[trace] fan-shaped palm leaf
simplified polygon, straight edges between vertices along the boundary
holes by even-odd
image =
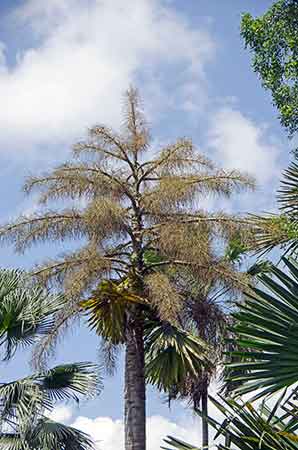
[[[42,335],[47,334],[53,325],[54,318],[54,314],[63,307],[65,301],[63,297],[59,295],[52,295],[40,288],[30,286],[28,278],[23,272],[10,270],[5,270],[0,272],[0,345],[5,348],[4,359],[10,359],[13,355],[15,350],[20,346],[26,346],[31,344]]]
[[[264,253],[272,250],[278,246],[283,249],[284,255],[289,254],[297,253],[298,247],[298,222],[297,218],[298,206],[298,152],[296,151],[294,160],[284,172],[280,187],[277,194],[277,198],[280,214],[269,214],[261,216],[251,216],[251,220],[255,230],[253,247],[258,251]]]
[[[51,420],[45,417],[41,417],[35,425],[33,425],[28,432],[24,434],[4,433],[0,434],[0,448],[4,450],[51,450],[55,449],[64,450],[88,450],[93,448],[93,443],[89,436],[79,430]]]
[[[232,381],[242,382],[240,386],[235,391],[238,395],[261,389],[254,398],[275,392],[282,388],[295,384],[298,380],[298,294],[298,264],[293,260],[283,258],[284,262],[289,271],[288,275],[275,266],[270,269],[273,277],[267,274],[261,274],[259,278],[265,289],[253,288],[254,294],[248,294],[245,303],[241,305],[239,312],[235,315],[236,323],[233,330],[239,351],[231,353],[239,360],[229,366],[238,373],[232,377]]]
[[[19,434],[11,433],[0,433],[0,448],[4,450],[30,450],[30,448],[28,444]]]
[[[81,307],[88,315],[88,323],[90,327],[95,329],[98,334],[107,339],[114,344],[124,343],[125,339],[125,331],[126,315],[127,309],[130,305],[137,304],[145,305],[147,301],[131,292],[127,279],[119,283],[108,280],[103,280],[93,292],[91,298],[81,302]]]
[[[294,155],[294,160],[285,171],[284,171],[280,189],[278,191],[278,199],[280,207],[284,212],[291,214],[297,214],[298,210],[298,152],[296,151]]]
[[[51,420],[43,416],[38,422],[35,428],[27,437],[29,446],[30,449],[51,450],[55,449],[68,450],[85,450],[93,448],[93,444],[90,438],[84,433],[76,429]]]
[[[89,438],[83,433],[70,427],[51,421],[43,416],[44,412],[52,410],[55,401],[72,399],[78,402],[81,397],[97,393],[101,387],[101,381],[97,368],[93,363],[82,363],[61,365],[54,368],[13,382],[0,384],[0,425],[2,429],[10,432],[0,433],[0,448],[11,450],[51,450],[55,449],[68,450],[85,450],[91,448],[92,444]],[[60,296],[53,296],[44,290],[37,287],[33,287],[24,273],[19,271],[4,270],[0,272],[0,346],[5,349],[5,359],[11,358],[19,346],[29,345],[51,330],[54,324],[55,313],[61,310],[65,303],[64,298]]]
[[[149,382],[155,385],[160,389],[168,392],[173,386],[179,384],[188,375],[197,375],[212,364],[208,359],[208,346],[203,340],[191,334],[168,323],[154,322],[150,322],[147,326],[145,334],[146,375]]]
[[[51,404],[40,388],[35,384],[33,378],[29,377],[9,383],[2,384],[0,387],[0,419],[3,421],[8,421],[13,420],[23,424],[29,420],[40,411],[46,409],[51,409]]]
[[[22,424],[28,420],[32,421],[32,417],[35,417],[43,411],[52,409],[54,401],[60,401],[72,399],[78,402],[80,397],[93,395],[101,390],[101,379],[98,373],[97,367],[91,363],[77,363],[58,366],[43,373],[12,382],[0,385],[0,417],[3,420],[16,420]]]
[[[99,392],[102,386],[100,377],[98,374],[97,366],[91,363],[85,362],[75,363],[57,366],[55,368],[51,369],[44,374],[35,376],[35,380],[37,380],[42,389],[46,391],[52,401],[72,399],[79,402],[79,396],[89,396]]]

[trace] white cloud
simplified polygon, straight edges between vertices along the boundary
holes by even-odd
[[[39,144],[58,143],[71,143],[74,138],[84,133],[86,127],[98,122],[103,122],[118,126],[120,122],[120,100],[123,92],[139,75],[145,85],[146,79],[156,81],[157,102],[166,88],[163,80],[167,79],[167,71],[171,69],[171,80],[175,89],[164,107],[169,107],[175,96],[183,96],[183,106],[191,110],[195,94],[204,97],[206,91],[205,66],[213,55],[215,46],[213,40],[207,31],[192,28],[188,23],[160,0],[129,0],[124,3],[118,0],[90,0],[86,3],[79,0],[50,0],[43,2],[36,0],[27,0],[24,5],[14,13],[15,33],[24,28],[34,36],[35,48],[20,50],[15,66],[6,64],[4,46],[0,45],[0,94],[2,107],[0,111],[1,130],[0,137],[0,151],[15,150],[24,152]],[[154,94],[150,85],[151,102],[154,103]],[[47,145],[38,152],[50,151]]]
[[[95,418],[91,418],[84,416],[76,416],[77,411],[66,405],[62,405],[55,408],[51,415],[52,419],[66,423],[90,435],[96,445],[97,450],[119,450],[124,448],[124,426],[122,419],[113,419],[109,417],[100,416]],[[158,450],[163,443],[163,440],[168,436],[173,436],[192,444],[200,446],[201,438],[201,419],[188,408],[185,402],[177,402],[175,409],[179,408],[181,412],[178,419],[174,419],[158,415],[147,417],[147,450]],[[216,406],[209,401],[208,411],[210,416],[221,423],[224,418]],[[214,382],[209,386],[209,394],[215,398],[219,387],[218,383]],[[214,437],[214,431],[210,426],[209,434],[211,444]]]
[[[73,426],[89,434],[93,439],[98,450],[118,450],[124,448],[124,431],[123,422],[120,420],[113,420],[108,417],[100,417],[93,419],[85,417],[78,417],[72,425]],[[186,424],[177,424],[162,416],[152,416],[147,419],[147,450],[157,450],[162,444],[164,439],[168,434],[177,437],[190,443],[199,443],[199,434],[197,430],[199,426],[198,419],[194,422],[193,418]]]
[[[212,118],[209,133],[209,146],[213,150],[215,159],[222,167],[241,170],[255,176],[258,182],[263,185],[279,174],[278,159],[280,155],[280,151],[279,146],[272,142],[266,131],[265,126],[260,126],[237,110],[229,108],[225,108],[218,111]]]
[[[55,421],[65,423],[69,423],[73,416],[73,411],[70,407],[66,406],[59,406],[55,408],[49,415],[50,418]]]

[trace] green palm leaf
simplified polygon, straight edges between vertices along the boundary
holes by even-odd
[[[136,304],[144,306],[147,302],[142,298],[134,294],[130,288],[128,282],[128,278],[117,283],[110,280],[103,280],[92,293],[92,297],[81,302],[81,307],[83,312],[87,313],[88,319],[88,324],[91,329],[95,329],[96,333],[106,339],[113,344],[120,344],[125,342],[126,313],[128,309]]]
[[[2,421],[9,421],[11,420],[16,421],[23,425],[29,420],[41,411],[45,409],[51,409],[52,405],[42,391],[30,376],[29,377],[16,381],[0,385],[0,417]]]
[[[232,356],[236,357],[237,361],[228,366],[233,369],[232,374],[231,381],[240,382],[240,386],[235,390],[236,394],[250,393],[256,390],[260,390],[254,397],[254,399],[266,394],[271,394],[283,388],[294,385],[298,380],[298,264],[294,260],[284,258],[283,260],[290,274],[283,273],[278,267],[272,267],[272,276],[265,274],[258,276],[265,289],[253,288],[254,294],[247,295],[245,303],[239,306],[239,312],[235,315],[236,323],[233,330],[238,348],[237,352],[232,352]]]
[[[161,390],[168,391],[175,385],[180,384],[187,375],[197,376],[211,364],[208,358],[208,346],[203,340],[195,336],[168,323],[155,322],[151,322],[147,324],[145,332],[146,375],[148,382],[154,384]]]
[[[259,216],[255,215],[251,215],[250,220],[254,230],[254,239],[253,248],[258,252],[266,253],[279,246],[284,252],[284,256],[289,255],[296,254],[298,250],[298,222],[297,218],[298,206],[298,152],[296,151],[294,155],[295,159],[284,172],[280,187],[277,194],[277,199],[280,212],[277,214],[268,214]]]
[[[4,450],[30,450],[30,448],[28,444],[19,434],[9,433],[0,433],[0,448]]]
[[[278,200],[280,207],[280,209],[289,214],[297,215],[298,209],[298,155],[297,150],[294,155],[294,160],[285,171],[284,171],[280,189],[278,191]]]
[[[41,288],[30,286],[28,278],[23,272],[17,271],[5,270],[0,272],[0,345],[5,348],[3,360],[6,360],[11,358],[19,346],[26,346],[31,345],[41,336],[48,333],[54,324],[54,314],[63,307],[65,301],[63,297],[59,295],[51,295]]]
[[[72,399],[78,402],[80,396],[90,396],[99,392],[102,387],[101,378],[98,373],[97,366],[91,363],[82,362],[80,363],[76,363],[57,366],[54,368],[41,375],[35,376],[35,380],[37,380],[43,390],[45,390],[52,401],[57,401]]]
[[[83,363],[77,363],[61,365],[42,373],[13,382],[0,385],[0,416],[4,420],[16,420],[23,422],[40,413],[45,409],[51,410],[55,401],[73,400],[79,402],[80,397],[98,394],[102,386],[101,377],[99,376],[97,366],[91,363],[85,362]]]
[[[295,425],[297,428],[297,423],[296,418],[294,423],[292,412],[284,412],[283,407],[284,393],[275,402],[271,409],[265,402],[261,403],[258,408],[254,408],[250,403],[231,399],[226,399],[221,396],[217,399],[209,397],[212,402],[225,419],[221,422],[208,416],[208,421],[216,432],[214,446],[221,450],[227,450],[231,448],[236,448],[240,450],[298,450],[298,436],[295,431]],[[199,450],[199,448],[173,437],[169,436],[163,441],[170,446],[165,450]],[[221,436],[221,441],[216,445],[216,440]],[[223,444],[222,437],[226,439]]]
[[[68,450],[86,450],[92,448],[92,443],[88,436],[73,428],[52,421],[43,416],[44,412],[52,410],[56,401],[67,400],[74,400],[78,402],[82,396],[90,396],[99,392],[102,386],[97,367],[91,363],[86,362],[82,363],[60,365],[53,368],[13,382],[0,384],[0,427],[10,432],[0,433],[0,448],[11,450],[51,450],[55,449]],[[43,335],[49,333],[54,325],[55,315],[65,306],[65,299],[61,296],[50,295],[43,289],[32,286],[24,272],[5,270],[0,272],[0,345],[4,350],[4,360],[12,357],[19,346],[25,346],[33,344]]]
[[[162,449],[167,450],[171,450],[175,449],[180,450],[199,450],[199,448],[185,442],[179,439],[175,438],[171,436],[168,436],[164,441],[165,443],[170,445],[171,447],[172,448],[166,447],[161,447]]]
[[[51,420],[43,416],[38,422],[31,434],[27,437],[30,450],[31,449],[50,450],[56,449],[67,450],[85,450],[93,448],[93,444],[90,438],[84,433],[76,429]]]
[[[41,417],[35,425],[33,425],[28,432],[24,434],[4,433],[0,434],[0,448],[4,450],[51,450],[55,449],[64,450],[88,450],[93,449],[93,443],[89,436],[79,430],[51,420],[46,417]]]

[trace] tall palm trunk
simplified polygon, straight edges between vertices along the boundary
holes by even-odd
[[[133,326],[128,326],[126,343],[125,366],[125,391],[124,395],[125,409],[124,413],[125,419],[125,450],[146,450],[146,420],[145,411],[146,405],[145,390],[144,359],[143,326],[142,319],[138,319],[137,325],[135,317]]]
[[[202,445],[203,449],[207,449],[209,445],[209,440],[208,423],[207,419],[208,415],[208,383],[207,379],[203,381],[202,395],[201,398],[202,422]]]

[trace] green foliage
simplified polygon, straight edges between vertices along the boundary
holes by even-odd
[[[5,351],[3,357],[4,360],[10,359],[18,348],[30,345],[37,339],[47,334],[53,325],[54,321],[54,316],[63,306],[65,301],[62,296],[52,296],[41,288],[29,286],[25,274],[19,271],[9,271],[2,270],[0,278],[0,344]]]
[[[160,263],[164,260],[163,259],[159,254],[159,253],[154,250],[147,249],[149,250],[145,250],[143,254],[143,260],[145,265],[150,267],[150,265],[158,263]]]
[[[126,314],[129,309],[136,304],[143,307],[146,305],[146,300],[133,293],[128,278],[121,281],[103,280],[92,293],[92,296],[86,300],[80,302],[81,309],[88,317],[87,322],[91,329],[95,329],[98,335],[114,344],[121,344],[125,342],[125,334]]]
[[[296,0],[279,0],[271,6],[267,12],[261,17],[254,18],[248,13],[243,15],[241,26],[241,34],[247,47],[251,49],[253,56],[253,69],[259,76],[264,87],[271,91],[274,105],[278,108],[281,123],[288,131],[292,136],[298,129],[298,20],[298,4]]]
[[[58,366],[12,382],[0,384],[0,448],[11,450],[50,450],[57,449],[68,450],[72,449],[81,450],[92,449],[92,444],[88,436],[81,432],[72,428],[52,421],[45,417],[43,413],[52,411],[55,401],[72,400],[78,402],[81,397],[95,394],[100,387],[100,380],[97,373],[97,369],[92,363],[77,363]],[[55,324],[55,314],[65,306],[65,299],[60,295],[50,295],[46,290],[32,286],[25,274],[19,271],[4,270],[0,272],[0,332],[1,336],[0,347],[3,352],[3,359],[8,360],[12,358],[18,348],[38,343],[40,338],[50,333]]]
[[[28,434],[27,440],[30,444],[30,449],[39,450],[51,450],[55,449],[68,450],[89,450],[93,448],[93,444],[88,435],[72,427],[61,424],[42,416],[38,421],[35,429]],[[1,439],[0,444],[1,446]]]
[[[180,450],[199,450],[199,447],[196,447],[181,440],[171,436],[169,436],[163,441],[167,444],[171,446],[171,448],[167,447],[161,447],[162,449],[167,450],[171,450],[175,449]]]
[[[93,444],[88,435],[76,429],[51,420],[45,417],[41,417],[34,428],[28,430],[24,435],[13,433],[2,433],[0,436],[0,448],[7,450],[51,450],[55,449],[64,450],[89,450],[93,448]]]
[[[236,323],[233,329],[238,348],[237,352],[232,352],[232,356],[239,357],[237,362],[231,363],[229,367],[237,371],[236,375],[231,375],[232,381],[241,382],[240,386],[235,390],[235,394],[255,393],[254,399],[267,394],[271,394],[285,387],[289,387],[298,382],[298,349],[297,345],[298,335],[298,263],[291,259],[282,259],[290,274],[285,273],[277,267],[271,267],[271,276],[265,273],[258,276],[265,290],[256,287],[252,288],[253,293],[247,295],[245,303],[239,305],[239,311],[235,315]]]
[[[224,417],[222,424],[209,416],[208,421],[216,431],[215,440],[219,437],[224,437],[225,441],[216,445],[219,450],[226,450],[231,447],[241,450],[297,450],[298,446],[297,423],[295,416],[294,409],[289,411],[284,402],[284,392],[275,402],[271,408],[264,401],[257,409],[250,403],[221,397],[217,399],[210,397],[211,400]],[[169,437],[164,441],[171,446],[165,450],[200,450],[198,448],[172,437]]]
[[[225,256],[228,261],[233,262],[240,263],[242,259],[244,254],[247,250],[248,249],[243,240],[240,236],[235,236],[229,241],[225,252]]]
[[[254,230],[254,234],[252,246],[257,252],[265,253],[279,247],[283,250],[284,255],[288,254],[291,255],[296,254],[298,249],[298,222],[297,218],[298,206],[298,154],[296,150],[294,153],[294,160],[284,172],[282,178],[280,187],[277,194],[279,213],[269,214],[257,216],[251,214],[250,221]]]
[[[212,363],[208,359],[208,346],[203,340],[183,330],[173,326],[169,323],[165,324],[158,322],[151,322],[147,324],[145,336],[146,374],[147,380],[165,392],[169,392],[173,386],[178,385],[188,376],[198,377],[202,371],[212,367]]]

